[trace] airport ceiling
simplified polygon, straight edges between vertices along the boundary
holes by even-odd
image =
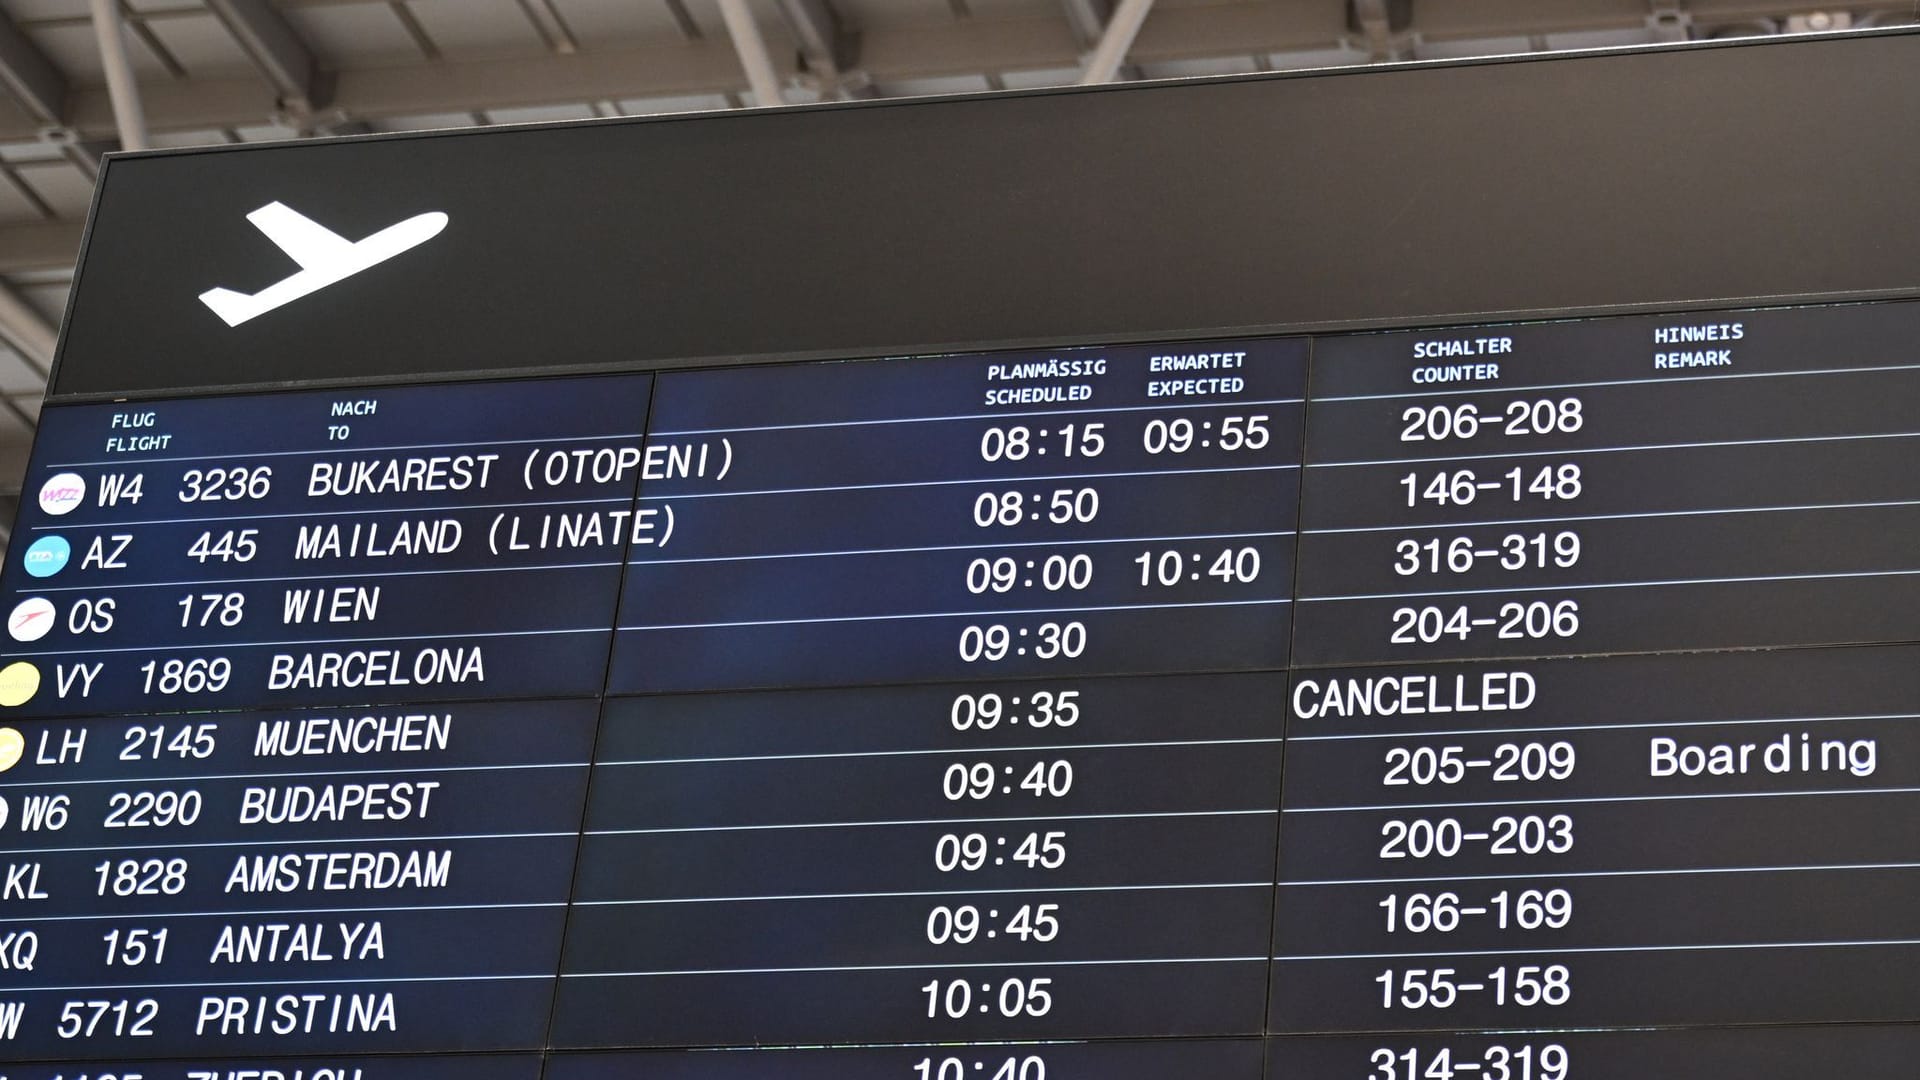
[[[1628,45],[1730,36],[1835,30],[1920,22],[1920,6],[1909,0],[1819,5],[1751,0],[708,0],[106,0],[118,6],[149,142],[162,147],[747,107],[759,92],[791,103],[1038,87],[1079,82],[1126,13],[1146,11],[1113,76],[1130,80]],[[100,154],[121,144],[90,0],[0,0],[0,499],[17,490]],[[765,48],[754,49],[750,29],[727,22],[728,6],[749,16]],[[13,515],[0,502],[0,529]]]

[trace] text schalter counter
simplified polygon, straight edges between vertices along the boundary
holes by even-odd
[[[1920,638],[1920,566],[1899,539],[1913,530],[1920,492],[1901,463],[1920,430],[1920,374],[1908,344],[1920,322],[1920,305],[1885,305],[1721,312],[1349,336],[1317,340],[1302,484],[1294,663],[1305,665],[1872,643]]]

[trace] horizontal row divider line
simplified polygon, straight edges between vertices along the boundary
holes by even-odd
[[[677,492],[649,495],[642,491],[638,502],[667,502],[677,500],[744,497],[756,496],[951,486],[975,486],[989,484],[1016,484],[1049,481],[1079,481],[1169,476],[1250,473],[1299,470],[1303,467],[1294,461],[1279,464],[1180,469],[1161,469],[1100,473],[1071,473],[1036,475],[1019,474],[978,478],[888,482],[708,492]]]
[[[1833,580],[1920,576],[1920,568],[1912,569],[1766,575],[1625,582],[1607,582],[1445,590],[1415,593],[1393,593],[1302,596],[1297,598],[1298,603],[1336,602],[1476,595],[1646,588],[1699,585],[1766,583],[1811,580]]]
[[[1275,737],[1179,740],[1108,743],[1034,744],[1019,746],[988,746],[952,748],[857,751],[683,758],[603,760],[595,763],[599,767],[691,764],[713,764],[801,760],[928,756],[956,756],[1022,752],[1049,753],[1076,750],[1167,748],[1271,744],[1283,743],[1283,738]]]
[[[700,905],[705,904],[940,897],[947,896],[1049,895],[1059,893],[1143,892],[1254,889],[1272,890],[1275,883],[1269,880],[1254,882],[1130,884],[1083,886],[1055,886],[856,892],[847,893],[748,895],[709,897],[665,897],[576,900],[571,903],[577,907]]]
[[[1546,880],[1565,878],[1640,877],[1671,877],[1699,875],[1762,873],[1840,872],[1902,870],[1920,870],[1920,862],[1712,867],[1680,867],[1653,869],[1538,871],[1511,873],[1339,879],[1279,880],[1276,885],[1281,888],[1436,883],[1473,881]]]
[[[1550,798],[1319,807],[1285,807],[1282,812],[1288,814],[1376,812],[1398,810],[1465,809],[1481,807],[1544,806],[1677,801],[1694,801],[1779,798],[1920,794],[1920,787],[1907,787],[1750,792],[1703,792],[1651,795],[1585,796]]]
[[[1163,411],[1187,411],[1199,409],[1224,409],[1305,404],[1306,398],[1297,398],[1154,405],[1094,407],[991,413],[898,417],[732,427],[651,431],[647,433],[648,438],[790,430],[811,430],[831,428],[986,420],[1012,423],[1031,417],[1056,416],[1087,416],[1116,413]]]
[[[1370,959],[1418,959],[1460,956],[1532,956],[1549,957],[1571,954],[1599,954],[1641,952],[1693,952],[1789,949],[1882,947],[1920,945],[1920,939],[1890,939],[1798,942],[1760,942],[1626,946],[1547,946],[1535,948],[1491,949],[1428,952],[1280,955],[1273,957],[1276,962]]]
[[[1280,538],[1297,535],[1294,530],[1154,536],[969,543],[965,544],[912,546],[892,548],[857,549],[709,556],[663,559],[633,557],[628,561],[631,566],[675,565],[693,563],[778,560],[954,551],[988,551],[1009,548],[1048,547],[1136,543],[1160,543],[1213,540]]]
[[[255,918],[285,916],[322,916],[443,911],[555,908],[567,907],[567,901],[525,901],[506,903],[407,905],[337,908],[305,908],[254,910],[196,911],[169,912],[161,911],[138,912],[135,916],[123,911],[94,914],[47,916],[22,916],[0,917],[0,923],[29,923],[145,919],[215,918]]]
[[[459,841],[530,839],[573,837],[579,834],[572,831],[548,831],[387,837],[383,836],[267,839],[261,840],[210,841],[8,849],[7,855],[54,855],[68,853],[192,850],[270,847],[284,849],[297,849],[319,845],[360,844],[366,845],[431,844]]]
[[[573,762],[536,762],[372,768],[256,773],[228,773],[179,776],[135,776],[32,781],[15,783],[0,783],[0,792],[39,787],[62,787],[111,784],[118,785],[171,783],[197,783],[206,781],[269,780],[343,776],[375,776],[588,768],[591,761]]]
[[[184,643],[32,651],[28,650],[13,651],[10,655],[28,659],[80,655],[222,649],[282,648],[308,646],[350,648],[360,645],[400,642],[462,640],[487,638],[540,637],[552,635],[609,633],[606,625],[581,628],[566,627],[542,629],[492,631],[470,631],[457,633],[355,637],[279,641]]]
[[[1744,439],[1539,450],[1519,450],[1424,457],[1318,462],[1305,463],[1306,469],[1339,468],[1380,465],[1433,464],[1451,461],[1636,452],[1747,446],[1779,445],[1917,438],[1920,432],[1890,432],[1788,437],[1765,439]]]
[[[1599,731],[1783,724],[1808,724],[1872,720],[1920,719],[1920,713],[1887,713],[1773,718],[1740,718],[1720,720],[1676,721],[1612,724],[1555,725],[1506,728],[1440,729],[1412,732],[1362,732],[1332,735],[1288,735],[1286,743],[1441,737],[1452,735],[1530,734],[1581,731]]]
[[[1128,820],[1172,818],[1252,816],[1278,816],[1279,809],[1261,808],[1257,809],[1193,811],[1160,811],[1121,813],[1007,816],[1003,817],[968,817],[837,822],[761,823],[757,824],[613,829],[586,829],[585,836],[609,836],[727,832],[739,832],[942,825],[1111,820]]]
[[[436,982],[503,982],[554,979],[554,973],[527,974],[398,976],[231,981],[227,982],[160,983],[131,983],[37,987],[8,987],[6,994],[44,993],[48,992],[135,991],[185,989],[231,989],[249,987],[324,986],[344,985],[371,986]]]
[[[733,975],[813,974],[849,972],[943,970],[1068,967],[1179,965],[1218,963],[1273,963],[1273,958],[1265,956],[1221,956],[1217,957],[1147,958],[1112,960],[1054,960],[934,963],[878,965],[816,966],[778,968],[701,969],[607,972],[561,972],[560,978],[622,978]]]
[[[1624,520],[1643,520],[1664,518],[1890,508],[1920,506],[1920,500],[1887,500],[1881,501],[1753,507],[1691,509],[1490,520],[1453,523],[1445,522],[1426,522],[1403,524],[1298,530],[1301,536],[1418,530],[1435,530],[1558,524],[1576,524],[1589,521]]]
[[[1490,384],[1472,388],[1355,395],[1339,395],[1309,398],[1308,405],[1326,402],[1385,400],[1447,396],[1532,392],[1628,385],[1655,385],[1682,382],[1698,382],[1847,374],[1864,374],[1920,370],[1920,363],[1839,368],[1744,372],[1631,378],[1608,380],[1543,384]]]
[[[370,571],[337,570],[330,573],[269,576],[246,578],[216,578],[150,582],[112,583],[106,582],[66,586],[26,587],[22,592],[70,592],[81,591],[100,592],[140,588],[161,588],[207,586],[228,586],[293,581],[326,580],[479,574],[618,568],[625,564],[619,561],[597,561],[580,563],[460,568],[445,568],[399,571]]]
[[[200,524],[291,519],[312,519],[321,515],[343,517],[388,514],[446,514],[474,510],[499,509],[534,509],[563,506],[587,506],[599,504],[635,504],[632,496],[613,496],[600,498],[450,505],[433,505],[364,509],[333,509],[311,508],[298,512],[139,520],[112,519],[95,522],[58,521],[30,527],[32,531],[70,531],[156,525]]]
[[[1127,604],[1069,607],[937,612],[738,621],[732,622],[617,626],[616,630],[625,632],[728,628],[766,626],[954,618],[992,618],[1015,615],[1065,615],[1106,612],[1279,605],[1291,603],[1286,597],[1265,599],[1152,604]]]
[[[49,464],[50,469],[101,466],[136,467],[156,463],[299,456],[357,457],[380,453],[443,449],[505,447],[574,442],[641,439],[646,435],[643,431],[586,435],[561,435],[513,439],[467,440],[437,443],[364,446],[330,446],[318,449],[273,451],[261,450],[238,451],[220,454],[185,455],[72,461]]]

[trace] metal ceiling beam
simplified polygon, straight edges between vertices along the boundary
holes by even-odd
[[[47,135],[46,141],[58,147],[62,157],[81,170],[90,181],[97,181],[104,154],[120,148],[112,139],[80,140],[68,129],[60,129]]]
[[[37,431],[37,425],[33,417],[10,395],[0,395],[0,405],[4,405],[6,411],[10,413],[30,432]],[[8,536],[9,541],[11,535],[9,531]],[[20,471],[24,473],[24,468]]]
[[[720,12],[757,105],[765,107],[783,104],[779,76],[757,22],[746,0],[718,0]]]
[[[1539,31],[1547,33],[1628,28],[1641,24],[1647,12],[1647,0],[1472,0],[1468,2],[1423,2],[1413,11],[1414,21],[1422,35],[1505,37],[1522,37]]]
[[[577,54],[346,69],[334,74],[333,106],[351,117],[375,120],[402,116],[642,98],[724,94],[739,90],[743,81],[737,56],[726,41],[677,41],[659,45],[584,50]],[[861,34],[860,65],[875,81],[1079,68],[1084,49],[1062,17],[979,19],[869,26]],[[1352,36],[1342,3],[1265,2],[1160,7],[1141,29],[1128,58],[1143,63],[1337,48]],[[158,81],[142,85],[149,123],[157,131],[206,131],[254,125],[275,112],[274,95],[255,75]],[[1553,33],[1565,29],[1645,29],[1646,0],[1637,0],[1600,22],[1585,5],[1561,4],[1545,11],[1531,32]],[[112,137],[114,116],[104,91],[78,86],[68,95],[67,123],[85,138]],[[0,112],[0,142],[38,139],[42,125],[23,113],[9,117]],[[1742,15],[1799,11],[1793,0],[1741,0]],[[792,55],[772,58],[783,82],[796,74]],[[1913,12],[1911,5],[1875,0],[1873,9]],[[1715,2],[1714,18],[1733,16],[1732,4]],[[1692,0],[1695,18],[1706,18],[1708,0]],[[1477,27],[1476,35],[1500,36],[1500,26]],[[1449,4],[1426,4],[1417,11],[1449,12]],[[1856,12],[1870,6],[1865,0],[1854,0]]]
[[[555,5],[554,0],[519,0],[519,6],[550,49],[557,53],[566,54],[577,52],[581,45],[566,18]]]
[[[739,62],[727,43],[693,42],[663,46],[469,62],[443,62],[429,65],[376,67],[334,73],[333,106],[352,118],[375,119],[427,114],[463,113],[477,107],[500,109],[639,97],[720,94],[742,85]],[[238,78],[211,78],[149,83],[143,87],[150,124],[161,131],[207,131],[255,125],[276,112],[273,93],[251,75]],[[79,87],[70,101],[70,122],[81,132],[110,135],[114,127],[111,105],[103,90]],[[0,123],[0,141],[34,138],[38,132],[34,125]]]
[[[860,41],[860,33],[848,29],[828,0],[778,0],[778,10],[797,42],[803,69],[817,84],[823,96],[847,98],[867,98],[875,95],[870,78],[857,69]]]
[[[204,0],[207,6],[239,43],[251,61],[273,87],[286,111],[298,117],[308,116],[328,104],[322,91],[319,66],[311,50],[290,23],[265,0]]]
[[[53,127],[61,126],[69,88],[67,80],[39,48],[4,12],[0,12],[0,80],[33,118],[43,125]]]
[[[1100,40],[1085,63],[1079,82],[1083,85],[1097,85],[1113,81],[1123,65],[1146,18],[1152,8],[1154,0],[1122,0],[1108,20]]]
[[[1090,51],[1098,45],[1113,14],[1113,3],[1109,0],[1062,0],[1062,8],[1073,36],[1083,49]],[[1138,65],[1123,64],[1117,73],[1118,80],[1129,81],[1143,77]]]
[[[1371,59],[1377,62],[1393,59],[1391,44],[1392,32],[1385,0],[1349,0],[1353,18],[1358,25],[1365,38]]]
[[[1401,34],[1410,23],[1410,0],[1402,0],[1397,4],[1390,0],[1349,0],[1349,12],[1352,25],[1363,35],[1371,61],[1379,62],[1403,59]]]
[[[128,56],[119,0],[91,0],[92,23],[114,113],[117,132],[122,149],[142,150],[148,147],[146,122],[137,80]]]
[[[1650,0],[1650,11],[1646,19],[1646,25],[1654,40],[1662,42],[1679,42],[1688,40],[1691,35],[1691,15],[1686,9],[1684,0]]]
[[[43,379],[50,372],[57,338],[57,330],[14,289],[4,281],[0,281],[0,334]]]
[[[0,275],[43,272],[73,268],[80,245],[82,226],[77,222],[46,222],[0,226]]]
[[[738,59],[727,42],[693,41],[632,48],[584,50],[576,54],[347,69],[333,73],[332,106],[353,117],[375,120],[400,116],[460,112],[479,104],[493,109],[596,101],[731,93],[743,84]],[[1083,51],[1061,18],[983,19],[866,29],[861,41],[861,66],[875,81],[1043,69],[1078,69]],[[1132,57],[1139,62],[1336,46],[1346,31],[1341,8],[1315,4],[1236,3],[1204,8],[1169,8],[1159,11],[1137,38]],[[208,131],[256,124],[276,111],[273,94],[255,76],[153,81],[142,86],[149,123],[155,131]],[[115,126],[109,97],[99,88],[77,87],[69,97],[68,122],[85,137],[111,137]],[[39,125],[0,118],[0,142],[36,139]],[[794,75],[791,57],[774,57],[783,79]]]
[[[1062,8],[1073,34],[1083,47],[1090,48],[1097,43],[1111,14],[1112,6],[1110,0],[1062,0]]]
[[[846,65],[850,35],[843,30],[838,15],[825,0],[777,0],[780,14],[794,34],[802,55],[811,66],[817,64],[830,70],[836,70]]]

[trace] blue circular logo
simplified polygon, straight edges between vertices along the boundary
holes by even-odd
[[[59,536],[46,536],[34,542],[27,550],[23,560],[26,571],[33,577],[46,578],[55,575],[67,565],[71,555],[71,546],[67,540]]]

